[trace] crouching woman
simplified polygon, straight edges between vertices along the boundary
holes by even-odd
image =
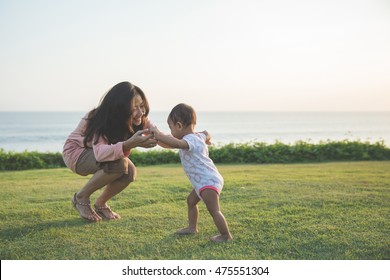
[[[151,135],[147,133],[152,124],[148,119],[149,105],[145,95],[141,89],[128,82],[123,82],[116,85],[104,95],[98,107],[88,112],[75,129],[68,137],[63,147],[63,159],[68,168],[77,174],[84,176],[94,174],[81,189],[73,195],[72,202],[81,217],[89,221],[96,222],[104,219],[119,219],[121,215],[111,210],[107,203],[112,198],[126,188],[136,178],[136,168],[129,158],[131,149],[138,147],[150,148],[155,146],[157,142]],[[92,209],[90,199],[92,194],[105,186],[101,194],[97,198]]]

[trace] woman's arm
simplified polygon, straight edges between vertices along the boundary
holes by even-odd
[[[100,137],[97,142],[93,146],[93,150],[97,161],[100,162],[117,160],[118,159],[129,156],[130,150],[137,147],[151,148],[157,145],[157,140],[153,139],[153,135],[142,135],[150,130],[142,130],[137,132],[130,138],[125,141],[114,144],[109,144],[104,137]]]
[[[95,142],[92,147],[97,162],[113,161],[121,158],[125,156],[126,156],[126,152],[122,149],[122,143],[119,142],[111,145],[107,143],[107,141],[102,137],[100,137],[96,144]]]

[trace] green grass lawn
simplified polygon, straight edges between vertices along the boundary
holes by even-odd
[[[108,259],[112,260],[125,259],[238,259],[242,260],[275,259],[297,259],[301,260],[322,259],[390,259],[390,162],[354,162],[306,164],[242,165],[217,165],[225,180],[225,186],[221,196],[221,206],[234,238],[232,242],[217,244],[210,242],[208,238],[217,232],[204,204],[200,204],[199,235],[179,237],[172,234],[178,229],[187,225],[186,197],[192,188],[180,165],[164,165],[148,167],[139,167],[137,180],[109,203],[114,210],[121,214],[122,219],[115,221],[103,221],[99,223],[90,223],[81,219],[71,203],[72,196],[89,178],[72,174],[68,169],[53,169],[6,172],[0,172],[0,195],[2,199],[0,209],[0,259],[7,259]]]

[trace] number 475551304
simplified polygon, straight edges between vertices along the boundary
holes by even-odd
[[[222,275],[264,275],[262,274],[268,275],[269,271],[268,267],[222,267],[218,267],[214,272],[215,274]]]

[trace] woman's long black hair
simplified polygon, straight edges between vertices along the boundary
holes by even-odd
[[[149,112],[149,104],[143,91],[139,87],[135,86],[128,82],[121,82],[116,85],[103,96],[98,107],[89,112],[87,120],[88,124],[84,134],[84,146],[87,147],[87,143],[94,140],[94,144],[96,144],[99,138],[103,137],[107,140],[109,144],[114,144],[121,141],[124,141],[131,137],[136,132],[144,128]],[[131,125],[129,126],[128,122],[132,114],[132,103],[134,98],[137,94],[140,95],[143,101],[145,112],[142,118],[142,122],[139,126]]]

